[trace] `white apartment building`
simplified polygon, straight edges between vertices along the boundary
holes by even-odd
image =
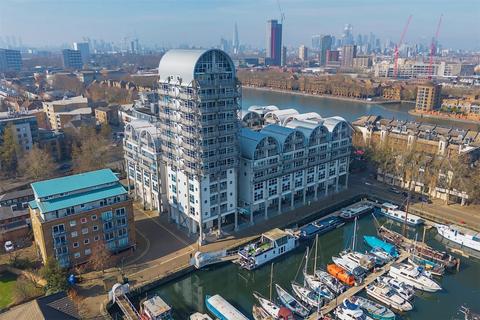
[[[316,113],[299,114],[291,109],[287,112],[277,112],[283,110],[275,110],[263,116],[272,120],[278,118],[278,124],[268,124],[258,132],[248,128],[243,128],[240,132],[240,159],[238,189],[239,205],[244,211],[250,215],[250,222],[253,223],[256,215],[263,215],[266,220],[269,216],[269,212],[280,213],[286,209],[292,209],[296,205],[304,205],[309,201],[314,201],[347,187],[351,142],[351,129],[348,123],[341,117],[322,118]]]

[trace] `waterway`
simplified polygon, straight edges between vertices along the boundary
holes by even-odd
[[[154,294],[158,294],[168,302],[173,308],[176,319],[188,319],[189,315],[197,311],[206,312],[204,301],[205,295],[220,294],[250,318],[254,299],[251,292],[257,291],[264,295],[269,297],[270,269],[270,264],[253,271],[246,271],[231,263],[220,266],[213,267],[208,270],[200,270],[164,285],[146,293],[149,297]],[[443,288],[441,292],[430,294],[419,292],[414,302],[414,309],[397,319],[426,320],[462,319],[457,312],[460,305],[466,304],[476,309],[480,300],[480,261],[466,258],[462,258],[460,272],[445,275],[439,282]],[[274,261],[273,283],[277,283],[291,292],[290,282],[295,279],[302,283],[301,267],[305,255],[306,245],[313,247],[313,242],[301,245],[298,249]],[[317,267],[325,267],[327,263],[331,263],[331,257],[352,244],[353,223],[349,223],[344,226],[319,237],[317,261]],[[375,234],[374,220],[370,215],[359,219],[357,230],[357,250],[362,251],[367,249],[362,240],[362,236]],[[426,233],[426,241],[433,246],[441,248],[442,244],[435,239],[435,231],[431,230]],[[421,239],[423,229],[409,228],[409,235],[414,239],[416,233]],[[314,253],[309,258],[309,272],[313,270]],[[393,222],[392,227],[398,231],[402,228],[399,224]],[[386,218],[379,217],[380,223],[386,223]],[[273,299],[277,297],[273,289]],[[137,301],[146,296],[137,297]]]
[[[393,118],[401,120],[415,121],[432,123],[448,127],[452,126],[461,128],[478,130],[480,125],[468,123],[456,122],[443,119],[423,118],[412,116],[407,112],[415,106],[410,103],[406,103],[378,104],[374,103],[370,104],[360,102],[346,101],[320,97],[307,96],[285,92],[281,92],[261,90],[250,88],[242,88],[242,110],[246,110],[253,105],[274,105],[282,109],[293,108],[301,113],[310,112],[317,112],[323,117],[340,116],[349,121],[353,121],[364,115],[379,115],[385,118]]]

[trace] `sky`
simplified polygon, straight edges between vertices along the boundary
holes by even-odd
[[[278,1],[285,15],[284,28],[284,44],[288,46],[311,45],[311,35],[326,33],[340,36],[345,24],[352,23],[354,35],[374,33],[383,40],[398,41],[409,15],[413,15],[405,41],[429,43],[436,30],[439,17],[443,14],[438,41],[445,47],[459,49],[480,50],[480,0],[277,0],[120,0],[0,0],[0,37],[12,36],[21,37],[23,44],[39,47],[56,46],[81,40],[85,37],[117,42],[136,37],[144,44],[174,47],[183,44],[207,47],[218,45],[221,37],[229,39],[233,37],[234,22],[238,24],[240,43],[264,48],[267,19],[280,19]]]

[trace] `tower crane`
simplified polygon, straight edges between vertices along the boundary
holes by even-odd
[[[433,56],[435,55],[436,47],[436,42],[437,42],[440,29],[440,28],[442,21],[443,14],[442,14],[439,19],[436,30],[434,38],[432,38],[432,40],[430,48],[430,53],[429,62],[428,75],[429,79],[431,79],[433,75]]]
[[[398,72],[398,65],[399,49],[402,44],[407,31],[412,18],[412,15],[410,15],[405,25],[399,41],[397,45],[395,46],[394,57],[394,72],[393,77],[396,78],[397,78]]]

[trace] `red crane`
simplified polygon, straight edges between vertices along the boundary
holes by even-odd
[[[430,51],[429,63],[428,74],[429,79],[431,79],[433,75],[433,58],[435,54],[436,48],[436,44],[438,37],[442,20],[443,15],[441,15],[438,22],[435,35],[431,42]]]
[[[405,36],[408,29],[408,27],[412,18],[412,15],[410,15],[405,25],[399,41],[397,45],[395,46],[394,57],[394,73],[393,77],[396,78],[397,78],[398,72],[398,65],[399,49],[401,45],[403,42]]]

